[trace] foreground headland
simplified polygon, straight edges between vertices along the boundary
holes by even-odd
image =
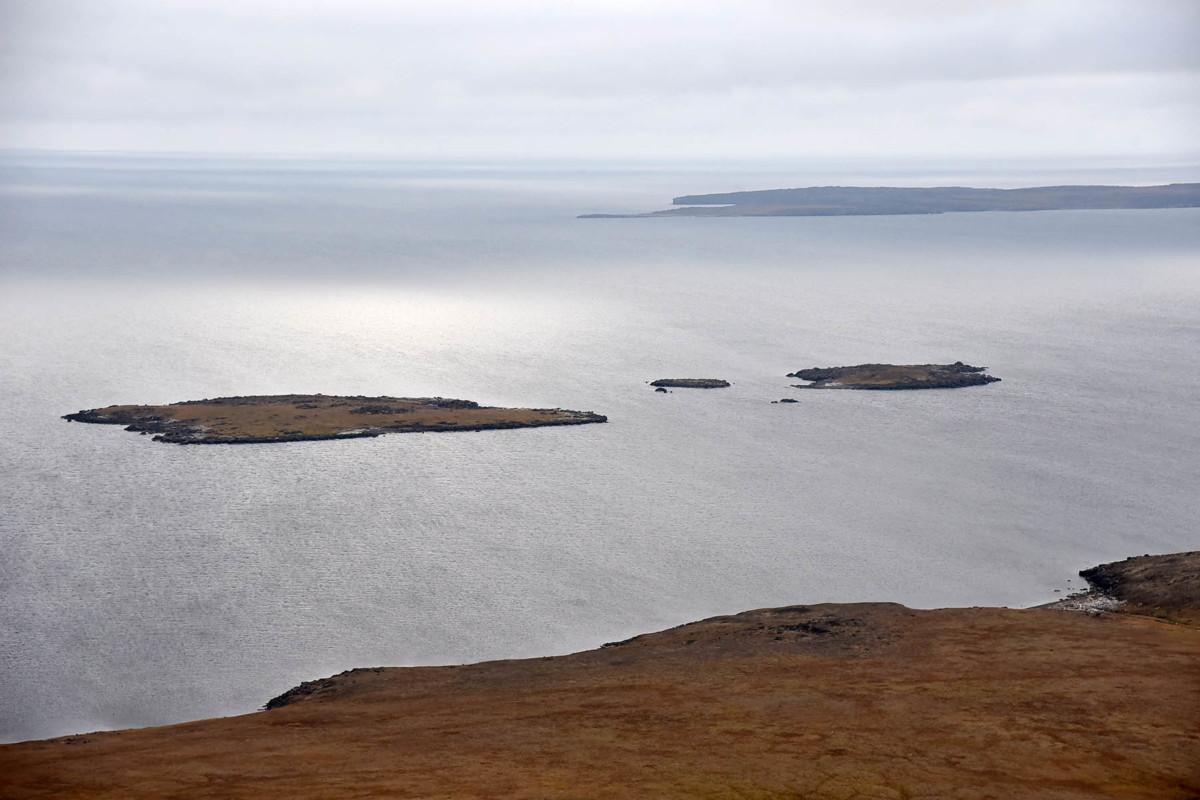
[[[1200,183],[1178,183],[1158,186],[1060,186],[1007,189],[960,187],[858,187],[830,186],[733,192],[675,197],[672,202],[677,208],[638,214],[583,214],[579,218],[611,218],[685,216],[838,216],[932,214],[958,212],[1190,208],[1200,207]]]
[[[269,711],[158,728],[100,733],[0,746],[0,796],[7,798],[602,798],[1047,798],[1194,798],[1200,788],[1200,552],[1129,559],[1083,573],[1097,579],[1093,593],[1058,604],[1078,610],[981,608],[916,610],[889,603],[820,604],[758,610],[695,622],[568,656],[445,667],[358,669],[296,687],[271,701]]]
[[[181,402],[162,406],[140,405],[119,405],[67,414],[62,418],[80,422],[124,425],[128,431],[155,434],[153,440],[181,444],[224,444],[269,443],[370,437],[399,432],[463,431],[604,423],[608,418],[599,414],[559,409],[486,408],[473,401],[443,398],[414,398],[350,396],[330,396],[318,394],[230,397]]]

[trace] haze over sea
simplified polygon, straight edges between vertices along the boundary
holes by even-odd
[[[1171,165],[868,163],[645,167],[576,163],[510,164],[83,156],[9,152],[0,157],[0,678],[0,740],[8,741],[248,712],[296,683],[359,666],[441,664],[565,653],[712,615],[805,602],[888,600],[916,606],[1036,604],[1054,599],[1079,568],[1136,554],[1198,549],[1200,508],[1200,210],[1033,212],[881,217],[577,220],[576,213],[654,211],[678,194],[830,184],[1024,186],[1082,183],[1145,184],[1200,180],[1200,168]],[[247,446],[170,447],[111,427],[64,423],[62,413],[119,403],[162,403],[234,394],[315,393],[460,397],[491,405],[574,408],[608,414],[608,425]],[[789,388],[788,371],[861,362],[955,362],[984,365],[1003,382],[961,390],[906,392],[805,391]],[[726,377],[732,389],[654,394],[645,382],[662,377]]]

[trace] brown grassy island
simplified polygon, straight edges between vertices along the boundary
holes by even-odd
[[[414,398],[350,396],[331,396],[316,394],[230,397],[181,402],[162,406],[120,405],[77,412],[62,417],[70,421],[124,425],[126,430],[154,435],[153,440],[181,444],[222,444],[267,443],[372,437],[395,432],[468,431],[598,423],[608,421],[604,415],[560,409],[501,408],[481,406],[472,401],[442,398]]]
[[[726,388],[731,385],[729,381],[721,379],[678,378],[676,379],[659,379],[650,383],[651,386],[658,387],[687,388]]]
[[[977,367],[958,362],[952,364],[897,365],[885,364],[862,364],[853,366],[803,369],[786,376],[813,382],[809,384],[794,384],[793,388],[826,388],[880,390],[951,388],[980,385],[996,382],[1001,379],[983,373],[986,367]]]
[[[1081,614],[1059,609],[960,608],[916,610],[890,603],[820,604],[763,609],[686,624],[571,655],[458,666],[357,669],[300,685],[271,701],[269,711],[149,729],[96,733],[0,746],[0,796],[9,799],[281,798],[552,798],[766,800],[1037,798],[1043,800],[1200,797],[1200,629],[1196,628],[1200,552],[1130,559],[1100,570],[1128,602],[1083,606]]]

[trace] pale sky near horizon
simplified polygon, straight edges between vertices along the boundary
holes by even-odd
[[[1200,151],[1200,0],[841,0],[835,3],[800,0],[609,0],[605,2],[460,0],[446,4],[352,0],[0,0],[0,148],[149,151],[384,154],[401,156],[622,158],[1150,156]]]

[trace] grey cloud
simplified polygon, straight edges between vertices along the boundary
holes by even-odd
[[[838,4],[768,1],[740,3],[611,0],[605,3],[463,2],[441,5],[353,1],[336,4],[299,0],[180,0],[176,2],[51,0],[23,3],[0,4],[8,32],[0,60],[0,132],[28,140],[77,120],[127,136],[145,122],[144,141],[175,125],[172,141],[224,127],[235,141],[263,141],[282,125],[309,125],[294,135],[315,143],[353,140],[416,146],[425,137],[450,141],[489,135],[531,142],[557,134],[591,147],[591,129],[607,128],[610,115],[626,128],[625,140],[646,147],[661,135],[706,123],[744,141],[799,124],[792,110],[821,115],[821,129],[854,124],[866,113],[895,118],[894,129],[906,129],[928,113],[965,126],[987,100],[1015,111],[1005,85],[1019,81],[1030,105],[1051,112],[1044,98],[1061,98],[1061,79],[1110,81],[1112,93],[1083,91],[1077,103],[1095,118],[1113,117],[1116,103],[1130,104],[1171,125],[1177,141],[1194,131],[1196,97],[1184,87],[1200,84],[1200,4],[1178,0],[1051,0],[1005,3],[932,0],[855,0]],[[921,108],[901,108],[897,98],[920,98]],[[985,126],[996,143],[1003,139],[1003,126]],[[1054,113],[1067,128],[1082,123]],[[1127,90],[1136,75],[1141,97]]]

